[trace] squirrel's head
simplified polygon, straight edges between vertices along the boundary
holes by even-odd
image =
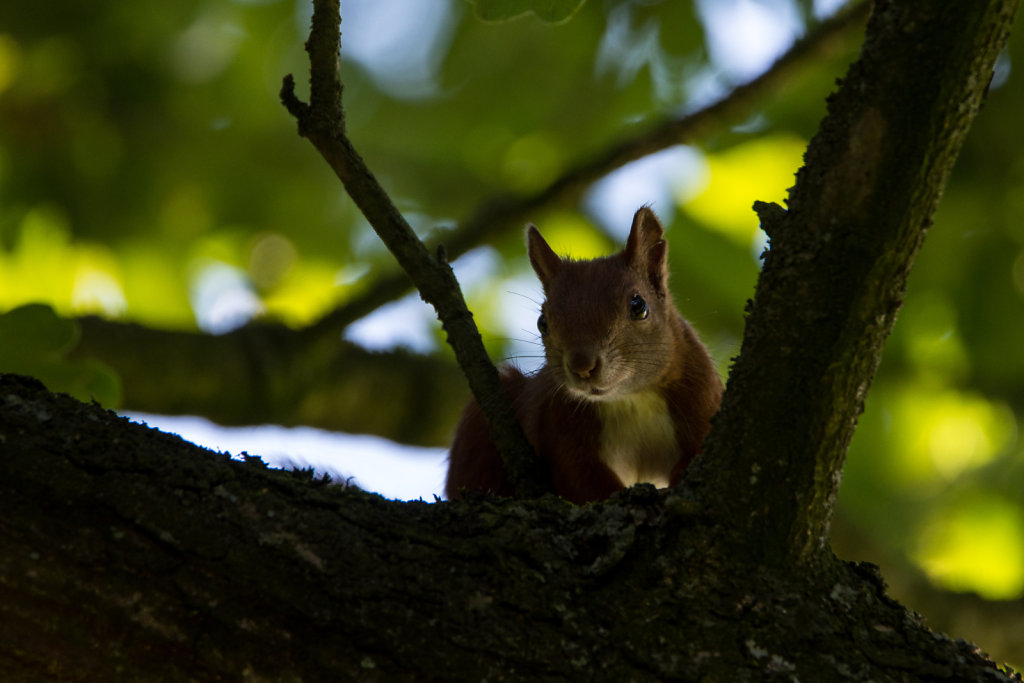
[[[537,324],[546,350],[547,362],[567,391],[573,396],[590,400],[609,400],[647,389],[656,384],[667,364],[673,345],[671,322],[677,315],[668,290],[667,247],[662,226],[650,208],[644,207],[636,212],[625,248],[617,254],[591,260],[576,260],[559,257],[532,224],[527,230],[528,252],[531,264],[542,284],[546,298]]]

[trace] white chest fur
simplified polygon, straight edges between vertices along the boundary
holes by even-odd
[[[626,486],[641,482],[651,483],[658,487],[667,487],[672,469],[680,455],[673,424],[666,402],[656,391],[646,391],[616,400],[598,402],[596,406],[602,422],[599,458],[614,471]]]

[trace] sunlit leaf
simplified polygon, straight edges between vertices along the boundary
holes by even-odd
[[[889,396],[890,426],[888,437],[894,446],[894,452],[878,465],[891,487],[915,496],[928,493],[973,469],[986,465],[1011,444],[1016,432],[1014,417],[1005,406],[991,402],[980,396],[951,390],[911,384]]]
[[[936,508],[921,537],[913,555],[932,579],[949,589],[974,592],[989,600],[1008,600],[1020,598],[1024,593],[1024,513],[1019,504],[988,494],[975,493],[947,508]]]
[[[340,281],[338,270],[327,263],[314,261],[302,261],[279,284],[274,290],[263,297],[268,317],[280,319],[292,325],[299,326],[311,323],[329,311],[344,295],[349,286]]]
[[[607,255],[622,247],[614,245],[594,226],[576,214],[557,213],[549,215],[542,225],[537,226],[545,240],[557,254],[577,259],[588,259]]]
[[[122,246],[124,288],[128,317],[145,323],[174,328],[194,328],[195,321],[188,297],[186,265],[181,261],[181,256],[165,244],[147,241]]]
[[[751,207],[754,200],[783,204],[788,188],[794,184],[796,171],[802,166],[802,155],[806,145],[805,140],[787,135],[774,135],[762,137],[715,154],[708,155],[709,182],[705,190],[684,203],[686,210],[703,223],[720,231],[741,245],[749,245],[757,233],[759,226],[758,220]]]

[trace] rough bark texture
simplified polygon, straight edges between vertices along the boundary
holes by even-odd
[[[575,507],[553,497],[526,502],[482,500],[460,505],[387,502],[371,494],[311,481],[308,474],[267,470],[256,459],[236,462],[92,406],[48,393],[34,380],[0,375],[0,678],[6,681],[75,680],[364,680],[869,681],[931,680],[1008,681],[1012,679],[965,642],[927,631],[914,615],[887,597],[873,567],[829,561],[813,571],[772,571],[722,554],[717,521],[693,502],[646,487],[633,488],[606,505]]]
[[[901,301],[909,272],[962,141],[983,100],[996,57],[1004,45],[1017,3],[967,0],[940,3],[876,1],[861,56],[829,101],[829,113],[809,147],[786,210],[759,202],[755,205],[771,243],[748,316],[741,352],[730,373],[729,385],[698,470],[709,501],[728,502],[718,508],[723,518],[740,531],[736,542],[754,557],[770,563],[808,562],[827,545],[828,527],[849,441]]]
[[[12,376],[0,376],[0,677],[6,680],[398,680],[1017,681],[966,644],[932,632],[887,596],[872,567],[838,562],[823,543],[843,454],[922,232],[1010,23],[1014,3],[962,0],[937,7],[922,1],[877,4],[862,61],[851,70],[808,157],[788,212],[759,206],[773,243],[749,318],[744,347],[698,476],[673,493],[637,486],[602,504],[576,508],[554,497],[517,502],[482,499],[455,504],[400,504],[204,451]]]

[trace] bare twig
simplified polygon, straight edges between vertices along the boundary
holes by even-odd
[[[592,158],[576,165],[546,187],[533,195],[496,197],[484,203],[456,229],[439,237],[452,260],[485,241],[510,229],[518,229],[544,208],[575,203],[592,183],[626,164],[673,145],[701,140],[711,132],[743,116],[759,101],[799,70],[830,49],[833,44],[854,29],[859,29],[867,18],[870,2],[861,2],[822,23],[815,31],[799,41],[769,69],[759,77],[732,90],[727,96],[708,106],[684,116],[663,121],[632,137],[616,143]],[[408,290],[408,281],[400,275],[380,275],[366,292],[339,307],[313,325],[321,332],[338,331],[384,304],[399,297]]]
[[[338,59],[340,14],[339,0],[315,0],[310,37],[306,45],[311,65],[310,104],[302,103],[295,95],[293,77],[285,77],[280,95],[284,105],[297,120],[300,135],[307,138],[328,162],[368,221],[405,271],[424,299],[435,308],[470,387],[488,418],[494,441],[502,455],[506,469],[519,497],[534,497],[547,491],[539,464],[516,419],[496,371],[489,359],[447,259],[440,253],[436,258],[416,236],[345,135]]]

